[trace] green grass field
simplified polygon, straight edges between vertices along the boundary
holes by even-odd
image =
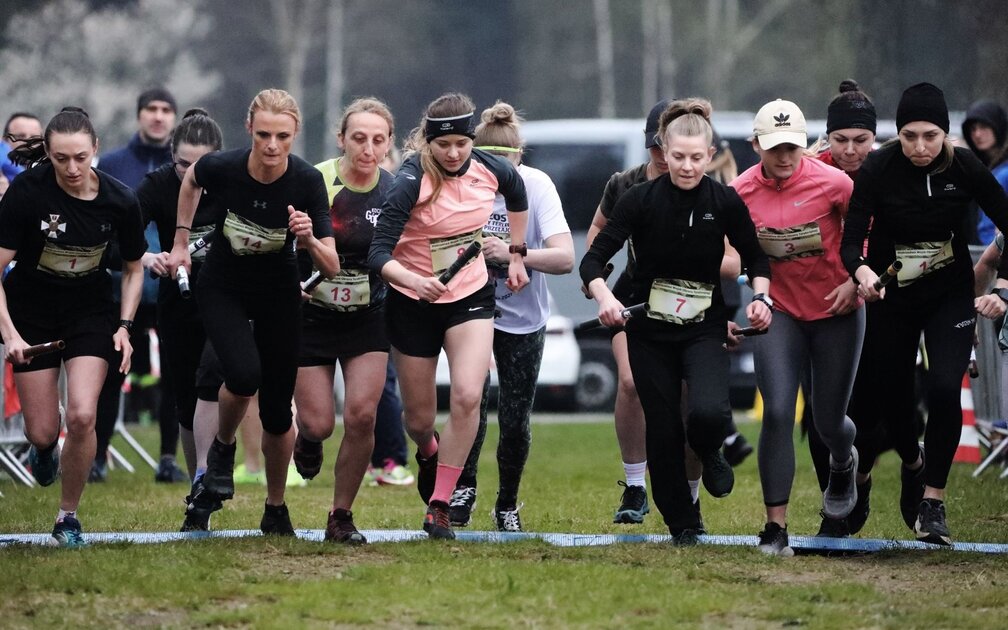
[[[0,549],[0,628],[98,627],[401,627],[421,625],[471,627],[720,627],[901,628],[1001,627],[1008,616],[1008,562],[1005,557],[942,551],[885,553],[865,556],[768,558],[749,548],[628,544],[589,548],[559,548],[540,542],[498,544],[421,542],[374,544],[355,549],[300,540],[250,538],[147,545],[96,545],[77,551],[22,546]],[[667,533],[654,510],[641,527],[612,524],[622,471],[611,424],[534,424],[532,451],[521,494],[526,531],[596,533]],[[80,514],[86,532],[176,531],[182,520],[184,486],[154,484],[148,467],[135,475],[113,470],[107,483],[88,486]],[[1008,542],[1008,484],[990,471],[978,481],[969,477],[972,466],[955,465],[949,487],[948,518],[956,541]],[[757,534],[764,520],[755,456],[738,468],[734,494],[720,501],[703,494],[704,518],[710,534]],[[362,488],[354,509],[360,529],[419,529],[424,510],[413,486],[406,488]],[[0,479],[0,533],[44,532],[50,528],[58,501],[58,488],[28,489]],[[876,470],[871,515],[862,537],[909,539],[898,510],[898,460],[889,453]],[[794,535],[813,535],[818,525],[819,495],[804,443],[797,443],[798,468],[788,530]],[[296,528],[322,529],[331,499],[331,473],[287,494]],[[265,489],[239,485],[236,496],[212,521],[216,529],[257,529]],[[491,426],[482,460],[479,498],[471,529],[488,530],[496,486],[496,426]],[[157,440],[153,427],[135,431],[146,445]],[[742,428],[753,442],[759,425],[750,423]],[[333,460],[336,442],[327,443],[327,463]]]

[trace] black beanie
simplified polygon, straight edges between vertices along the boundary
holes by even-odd
[[[145,91],[138,97],[137,104],[137,116],[151,101],[161,101],[166,102],[170,105],[173,112],[177,112],[177,107],[176,102],[172,94],[166,89],[162,87],[155,87]]]
[[[852,80],[844,80],[839,87],[839,94],[828,104],[827,123],[826,130],[827,134],[840,129],[864,129],[876,133],[877,117],[874,105],[860,89],[857,83]]]
[[[898,130],[903,128],[906,124],[916,121],[923,121],[933,123],[948,134],[950,127],[948,110],[942,90],[930,83],[924,82],[909,87],[903,92],[897,108],[896,117],[896,125]]]

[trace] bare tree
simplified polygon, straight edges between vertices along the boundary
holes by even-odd
[[[594,12],[596,36],[596,48],[598,64],[599,92],[598,113],[599,117],[607,118],[615,116],[615,80],[613,62],[614,55],[609,0],[594,0]]]
[[[706,21],[708,56],[710,63],[708,94],[715,105],[731,101],[729,74],[739,55],[751,47],[754,42],[781,13],[792,4],[793,0],[769,0],[759,4],[760,8],[755,15],[746,19],[743,27],[738,26],[740,13],[739,0],[708,0]]]
[[[322,4],[321,0],[301,0],[297,3],[286,0],[271,0],[269,4],[274,23],[278,31],[277,48],[282,60],[283,74],[283,87],[302,103],[305,101],[305,89],[304,76],[308,58],[314,39],[315,26],[320,22]],[[303,154],[304,138],[302,133],[296,137],[293,150],[295,154]]]
[[[662,0],[641,0],[641,33],[642,37],[641,46],[642,59],[641,64],[641,111],[647,111],[657,100],[657,95],[659,91],[659,50],[660,44],[658,22],[659,5]]]
[[[338,150],[335,134],[339,120],[345,82],[344,55],[343,55],[345,0],[330,0],[327,11],[326,46],[326,90],[324,107],[325,111],[325,129],[324,152],[325,156],[334,156]]]
[[[660,0],[657,5],[657,13],[656,17],[657,27],[659,70],[659,79],[658,96],[666,98],[677,94],[676,81],[677,66],[674,54],[673,39],[673,13],[671,4],[672,0]],[[650,107],[653,103],[645,105]]]

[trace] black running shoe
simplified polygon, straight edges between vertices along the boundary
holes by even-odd
[[[471,520],[471,515],[476,503],[476,487],[464,486],[458,486],[452,494],[449,503],[449,515],[452,526],[461,527],[467,526]]]
[[[236,448],[236,442],[229,445],[224,444],[215,437],[207,455],[207,468],[202,480],[204,487],[213,494],[217,495],[219,499],[224,500],[231,499],[234,495],[234,482],[233,473]]]
[[[916,470],[910,470],[905,465],[901,465],[901,484],[900,505],[901,515],[908,528],[914,531],[920,504],[923,499],[924,487],[924,474],[926,465],[923,448],[921,448],[921,454],[922,466]]]
[[[432,495],[435,487],[437,473],[438,457],[437,451],[430,458],[423,459],[418,451],[415,457],[418,465],[417,482],[417,486],[420,497],[425,504],[429,504]],[[436,443],[440,441],[439,435],[436,430],[434,434]]]
[[[495,523],[497,530],[501,532],[522,532],[522,526],[519,511],[524,505],[520,504],[512,508],[501,508],[495,507],[491,512],[491,516]]]
[[[645,487],[636,485],[628,485],[622,481],[617,481],[618,485],[624,486],[620,505],[614,516],[613,523],[634,524],[638,524],[643,523],[644,517],[649,511],[649,504],[647,494]]]
[[[846,519],[850,536],[859,533],[865,524],[870,514],[870,497],[872,486],[872,480],[870,476],[864,484],[857,484],[857,500],[853,509]]]
[[[323,461],[323,446],[321,442],[316,442],[305,439],[301,434],[298,434],[295,441],[293,451],[293,461],[296,469],[303,479],[308,480],[312,479],[320,472]]]
[[[704,486],[711,495],[716,498],[722,498],[731,493],[734,483],[734,476],[732,468],[718,448],[701,454],[698,453],[703,466],[703,473],[702,478]]]
[[[54,443],[47,451],[40,451],[34,445],[30,447],[28,455],[28,462],[32,475],[39,484],[44,487],[48,486],[54,483],[58,477],[60,472],[60,448],[58,443]]]
[[[830,456],[830,471],[828,485],[823,495],[823,514],[832,519],[842,519],[848,516],[856,504],[857,498],[856,476],[859,460],[857,449],[852,446],[850,458],[845,465],[839,464]]]
[[[922,499],[915,521],[914,529],[917,539],[924,542],[948,546],[952,545],[951,535],[946,523],[945,507],[942,500],[934,499]]]
[[[88,477],[88,483],[104,483],[107,479],[107,460],[103,461],[96,458],[91,466]]]
[[[428,507],[423,524],[423,530],[428,533],[429,539],[441,539],[450,540],[456,538],[451,526],[448,504],[442,501],[432,501]]]
[[[193,482],[189,495],[185,498],[186,508],[184,521],[180,531],[184,532],[193,531],[209,531],[209,523],[211,514],[215,511],[222,509],[223,505],[219,498],[207,491],[202,482],[202,475]]]
[[[693,546],[699,544],[699,536],[703,535],[706,533],[703,527],[697,528],[686,528],[676,531],[669,530],[672,537],[672,544],[675,546]]]
[[[66,548],[79,548],[88,546],[83,536],[81,524],[77,519],[71,516],[65,516],[61,521],[55,524],[51,536],[50,545]]]
[[[357,529],[354,524],[352,512],[348,510],[336,509],[329,515],[324,537],[325,541],[340,543],[351,545],[362,545],[367,543],[366,538]]]
[[[819,529],[815,536],[818,537],[843,538],[848,537],[850,533],[848,524],[846,518],[836,519],[828,517],[824,511],[820,511],[822,521]]]
[[[753,453],[754,449],[748,442],[743,435],[739,433],[731,444],[725,443],[722,448],[723,454],[726,460],[732,467],[736,467],[744,462],[747,457]]]
[[[188,475],[179,468],[174,457],[170,455],[163,455],[160,459],[159,464],[154,477],[156,483],[176,483],[185,481],[189,479]]]
[[[294,536],[295,532],[290,520],[288,509],[285,503],[275,507],[265,503],[264,513],[260,524],[260,528],[263,533],[267,535]]]
[[[794,555],[794,551],[789,545],[789,540],[786,525],[782,528],[779,524],[772,522],[768,522],[765,526],[764,530],[760,532],[759,536],[758,549],[762,552],[769,555],[775,555],[783,557],[790,557]]]

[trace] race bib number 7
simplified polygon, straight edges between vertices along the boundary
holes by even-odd
[[[430,239],[430,246],[433,275],[438,276],[448,269],[468,247],[472,242],[477,240],[482,243],[482,228],[473,232],[455,236]]]
[[[286,241],[287,228],[266,228],[245,219],[230,211],[226,215],[223,227],[223,234],[228,241],[235,255],[251,255],[273,253],[281,251]]]
[[[697,323],[703,321],[707,309],[711,306],[714,285],[701,282],[673,279],[666,279],[658,278],[653,281],[649,295],[647,317],[677,324]]]
[[[61,246],[55,243],[47,241],[44,246],[38,262],[38,270],[62,277],[77,277],[89,274],[98,268],[107,243],[91,247],[81,246]]]
[[[895,251],[897,259],[902,263],[902,267],[898,273],[897,280],[900,287],[906,286],[927,275],[950,264],[955,261],[951,239],[941,242],[919,242],[908,245],[896,244]]]
[[[818,224],[814,221],[809,223],[785,228],[761,228],[756,232],[762,249],[771,260],[784,261],[813,256],[822,256],[824,252],[820,230]]]

